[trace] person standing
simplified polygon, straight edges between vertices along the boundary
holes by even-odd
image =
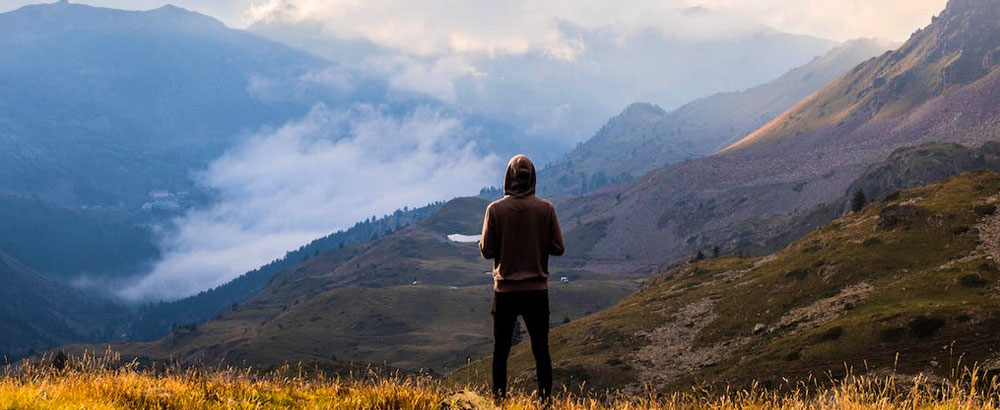
[[[492,370],[492,390],[495,398],[502,399],[507,394],[507,364],[517,315],[521,316],[527,329],[535,362],[539,397],[548,401],[552,388],[552,370],[548,342],[549,320],[548,287],[548,256],[561,256],[565,250],[555,209],[551,203],[535,196],[536,174],[533,164],[527,156],[515,155],[508,163],[504,181],[504,197],[490,204],[486,210],[480,242],[480,251],[484,258],[493,260],[494,295],[492,308],[494,339]]]

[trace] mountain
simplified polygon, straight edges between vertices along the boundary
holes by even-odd
[[[26,6],[0,15],[0,228],[0,247],[43,275],[93,284],[95,288],[146,272],[160,254],[161,234],[170,231],[173,218],[216,201],[221,193],[206,187],[206,168],[224,153],[307,115],[316,105],[337,112],[369,106],[389,117],[402,118],[422,107],[459,122],[465,130],[456,145],[474,141],[478,151],[506,155],[527,148],[514,142],[519,132],[503,122],[485,117],[462,116],[449,104],[419,93],[389,90],[385,78],[324,60],[307,52],[228,27],[210,17],[171,6],[145,11],[129,11],[62,2]]]
[[[1000,304],[998,300],[1000,215],[997,211],[1000,174],[977,170],[921,188],[898,193],[838,219],[802,237],[779,252],[762,258],[720,257],[672,268],[646,281],[638,291],[613,308],[554,329],[551,335],[556,379],[572,390],[584,384],[591,391],[622,388],[628,391],[689,389],[691,385],[724,388],[744,388],[756,381],[765,388],[784,386],[808,379],[837,380],[849,367],[855,375],[886,372],[948,376],[960,357],[963,364],[979,363],[983,371],[995,369],[1000,337],[995,330],[1000,323]],[[530,382],[533,363],[527,343],[515,347],[511,361],[512,374]],[[488,374],[486,359],[449,376],[456,381],[480,380]]]
[[[650,271],[669,260],[678,260],[719,245],[723,250],[738,250],[769,235],[780,236],[783,230],[751,225],[756,221],[782,219],[809,212],[840,197],[868,166],[887,157],[895,149],[934,141],[957,142],[973,147],[1000,137],[1000,73],[996,50],[1000,43],[1000,3],[996,0],[953,0],[932,23],[909,39],[901,48],[864,62],[752,134],[718,154],[657,169],[636,181],[556,203],[565,222],[604,221],[598,239],[586,256],[603,262],[582,267],[604,271]]]
[[[127,311],[111,302],[98,300],[50,280],[31,270],[4,252],[0,250],[0,300],[4,300],[0,307],[0,350],[0,354],[9,361],[66,343],[93,342],[115,338],[123,329],[122,323],[130,317]]]
[[[177,359],[189,363],[222,359],[231,364],[275,365],[283,362],[353,360],[361,362],[380,363],[411,370],[424,369],[440,373],[465,363],[467,357],[479,357],[487,352],[491,338],[490,300],[492,295],[491,263],[480,256],[476,243],[455,242],[447,237],[453,234],[478,234],[488,201],[477,198],[457,198],[442,205],[427,218],[377,239],[325,251],[274,275],[256,295],[206,323],[181,326],[162,339],[144,343],[114,343],[111,347],[127,356],[155,360]],[[553,268],[552,319],[553,325],[606,309],[635,289],[627,275],[609,276],[580,270]],[[580,247],[588,239],[578,234],[566,233],[567,247]],[[570,283],[558,282],[564,275]]]
[[[740,252],[751,254],[766,254],[777,251],[793,241],[850,211],[851,201],[858,191],[862,192],[868,200],[880,200],[903,190],[915,188],[941,181],[968,171],[985,169],[1000,172],[1000,142],[990,141],[979,147],[968,147],[954,143],[932,142],[910,147],[898,148],[882,161],[868,166],[859,178],[853,181],[839,198],[809,210],[786,215],[751,220],[737,224],[731,229],[746,233],[741,238]]]
[[[384,74],[395,89],[429,93],[466,111],[493,118],[501,118],[525,132],[525,137],[543,142],[532,146],[531,156],[539,165],[558,159],[576,143],[590,137],[607,118],[632,101],[651,101],[671,109],[695,99],[723,91],[735,91],[763,83],[834,48],[836,43],[828,40],[780,32],[704,8],[683,10],[676,26],[669,29],[651,28],[639,29],[616,24],[587,28],[567,21],[557,21],[552,30],[557,36],[568,40],[565,50],[554,51],[537,47],[514,53],[469,51],[416,55],[362,38],[336,38],[339,28],[318,20],[290,20],[280,15],[268,16],[250,26],[249,31],[287,44],[291,44],[342,64]],[[689,31],[678,27],[699,27]]]
[[[199,189],[192,174],[249,133],[265,125],[277,126],[309,109],[309,101],[271,98],[250,85],[285,79],[328,67],[329,63],[305,53],[225,26],[214,19],[170,6],[143,12],[109,9],[61,2],[27,6],[0,15],[0,204],[0,217],[6,229],[0,231],[0,243],[14,256],[41,273],[62,278],[119,276],[137,273],[158,254],[150,227],[187,208],[207,202],[211,194]]]
[[[725,92],[692,101],[669,113],[652,104],[634,104],[612,119],[594,136],[539,173],[541,189],[549,193],[585,193],[609,184],[637,178],[653,169],[684,160],[709,155],[728,146],[767,123],[800,101],[863,62],[894,47],[890,42],[876,39],[860,39],[846,42],[803,66],[794,69],[767,83],[738,92]]]

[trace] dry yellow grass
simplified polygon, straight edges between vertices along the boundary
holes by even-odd
[[[313,374],[307,376],[299,369],[289,367],[264,375],[255,374],[252,370],[139,370],[135,364],[118,365],[115,354],[70,359],[57,370],[50,361],[32,364],[6,367],[0,382],[0,409],[488,409],[501,408],[486,399],[480,388],[471,387],[458,391],[436,380],[419,377],[379,377],[373,373],[365,378],[330,378]],[[851,377],[824,388],[800,388],[779,393],[756,390],[715,393],[700,390],[666,395],[616,395],[612,399],[589,398],[563,394],[557,396],[552,405],[554,410],[798,409],[1000,409],[1000,383],[995,379],[984,381],[977,378],[977,372],[968,372],[956,382],[935,383],[919,378],[904,382],[898,377]],[[527,395],[519,394],[502,404],[503,409],[531,409],[540,407]]]

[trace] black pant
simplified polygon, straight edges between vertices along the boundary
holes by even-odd
[[[549,316],[548,293],[544,290],[525,292],[495,292],[493,301],[494,335],[495,341],[492,366],[493,392],[496,397],[503,397],[507,391],[507,362],[511,347],[513,332],[517,316],[522,316],[530,338],[531,346],[535,361],[539,396],[546,399],[550,396],[552,387],[552,368],[548,344]]]

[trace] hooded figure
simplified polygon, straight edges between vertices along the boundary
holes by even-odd
[[[492,312],[494,320],[493,393],[498,399],[506,395],[506,369],[516,317],[522,316],[530,337],[533,354],[535,358],[538,383],[537,393],[547,401],[551,391],[551,360],[548,347],[549,312],[547,286],[549,273],[548,268],[548,255],[560,256],[565,250],[556,213],[552,204],[535,196],[536,173],[532,162],[525,155],[515,155],[508,163],[504,181],[504,198],[489,204],[485,214],[480,247],[483,257],[493,260],[494,295]]]
[[[563,254],[564,246],[555,210],[551,203],[535,196],[536,173],[530,158],[523,155],[515,155],[508,163],[504,181],[504,198],[490,204],[486,211],[480,243],[480,249],[483,257],[494,260],[493,274],[496,292],[547,290],[549,255],[558,256]]]

